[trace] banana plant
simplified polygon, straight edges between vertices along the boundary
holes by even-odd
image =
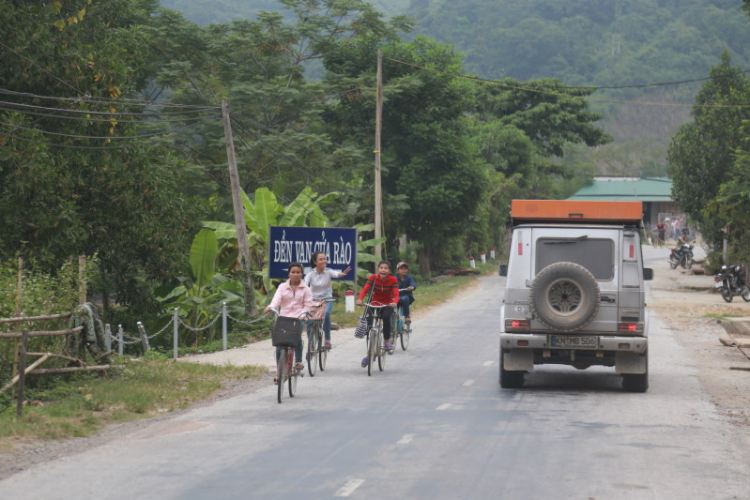
[[[220,313],[224,302],[236,309],[241,309],[242,297],[242,286],[239,281],[231,280],[217,271],[216,263],[219,252],[218,238],[215,229],[205,227],[197,234],[192,243],[189,258],[190,275],[179,278],[180,284],[165,296],[157,299],[167,307],[170,315],[174,308],[178,308],[178,316],[193,328],[203,328],[207,325]],[[191,330],[187,340],[197,345],[201,342],[205,331],[195,332]],[[210,332],[211,339],[215,329]]]

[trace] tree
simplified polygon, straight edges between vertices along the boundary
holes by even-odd
[[[144,105],[140,99],[147,86],[149,74],[162,58],[152,47],[159,30],[148,29],[157,11],[156,0],[76,0],[67,2],[17,1],[0,4],[0,13],[6,21],[0,28],[0,53],[4,61],[0,74],[4,86],[0,111],[0,255],[32,257],[41,270],[54,272],[66,259],[79,254],[98,255],[101,275],[99,286],[105,297],[113,290],[119,302],[144,310],[156,307],[151,290],[154,282],[168,278],[179,266],[175,256],[182,253],[187,229],[198,219],[179,187],[184,183],[183,162],[171,153],[171,144],[152,135],[170,132],[166,125],[140,118],[156,118],[158,109]]]
[[[707,81],[696,96],[693,111],[694,121],[682,126],[674,137],[668,151],[669,173],[673,180],[673,200],[700,225],[705,239],[715,245],[719,245],[722,238],[721,230],[728,221],[720,216],[720,212],[704,210],[718,195],[722,185],[726,182],[735,164],[735,152],[744,139],[742,123],[750,117],[750,109],[745,107],[750,97],[750,79],[739,69],[732,68],[729,54],[724,52],[720,64],[710,71],[711,80]]]
[[[390,206],[387,199],[384,206],[387,233],[391,241],[401,234],[420,243],[419,258],[423,274],[428,274],[433,258],[439,262],[449,238],[464,234],[467,220],[476,213],[486,182],[486,169],[470,139],[469,121],[465,114],[472,106],[473,92],[472,83],[443,74],[460,72],[460,58],[449,46],[421,37],[409,43],[387,40],[390,45],[383,47],[386,59],[384,66],[385,102],[383,117],[383,192],[403,196],[408,209]],[[340,85],[340,92],[348,97],[335,102],[328,119],[336,132],[335,139],[339,141],[354,141],[371,149],[374,139],[374,64],[381,39],[364,39],[357,43],[350,44],[326,59],[329,82]],[[372,165],[367,165],[360,175],[371,180]]]

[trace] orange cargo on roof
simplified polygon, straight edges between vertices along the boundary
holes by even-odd
[[[627,201],[588,201],[566,200],[512,200],[511,217],[516,221],[527,220],[556,222],[571,221],[601,222],[626,221],[642,221],[642,203]]]

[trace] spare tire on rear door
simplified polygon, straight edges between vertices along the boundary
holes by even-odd
[[[537,318],[548,327],[557,331],[566,332],[579,330],[591,322],[597,314],[600,302],[600,291],[595,278],[587,269],[580,265],[570,262],[559,262],[550,265],[541,270],[534,279],[531,289],[531,308]]]

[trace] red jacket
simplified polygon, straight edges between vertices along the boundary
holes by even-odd
[[[377,274],[371,274],[362,290],[359,295],[359,300],[364,301],[371,288],[374,286],[374,290],[371,302],[375,303],[386,304],[398,303],[399,299],[399,294],[398,279],[394,275],[389,275],[382,281]]]

